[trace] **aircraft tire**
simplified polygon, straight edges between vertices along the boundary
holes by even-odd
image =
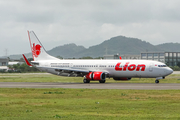
[[[159,80],[155,80],[155,83],[159,83]]]
[[[83,82],[86,83],[90,83],[90,80],[84,79]]]
[[[106,80],[99,80],[99,83],[105,83]]]

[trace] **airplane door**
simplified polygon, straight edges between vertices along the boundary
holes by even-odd
[[[70,63],[70,67],[72,68],[73,67],[73,63]]]
[[[149,70],[151,73],[153,70],[153,63],[150,63]]]

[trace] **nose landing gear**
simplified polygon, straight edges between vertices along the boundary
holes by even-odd
[[[155,83],[159,83],[159,80],[155,80]]]
[[[161,79],[165,79],[165,77],[157,77],[155,81],[155,83],[159,83],[160,78]]]

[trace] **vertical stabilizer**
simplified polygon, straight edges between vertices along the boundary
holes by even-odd
[[[34,32],[32,31],[28,31],[29,40],[32,53],[32,54],[34,61],[45,60],[59,60],[59,59],[49,55],[46,51],[41,43]]]

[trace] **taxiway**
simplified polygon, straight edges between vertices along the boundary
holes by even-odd
[[[94,83],[87,84],[81,83],[50,83],[26,82],[0,82],[0,88],[75,88],[82,89],[80,88],[87,89],[128,89],[145,90],[166,90],[171,89],[180,90],[180,84],[178,83],[161,83],[157,84],[153,83],[104,83],[106,84]]]

